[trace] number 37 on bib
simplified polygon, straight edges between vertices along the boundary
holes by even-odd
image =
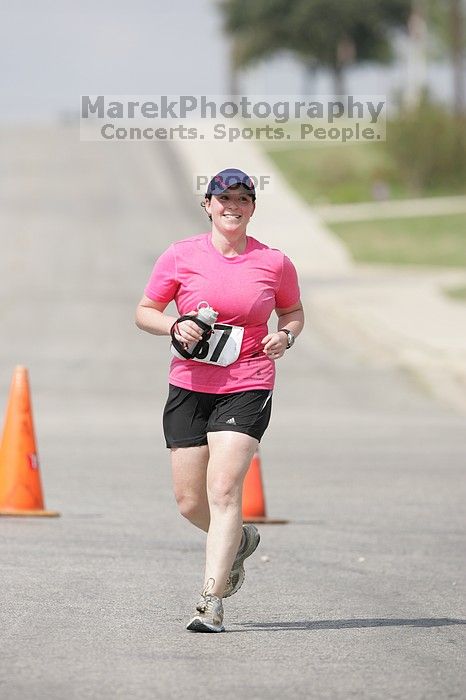
[[[244,328],[239,326],[233,326],[228,324],[214,323],[212,332],[208,338],[200,340],[193,349],[190,360],[222,366],[228,366],[237,360],[240,353],[244,332]],[[171,344],[171,353],[180,359],[186,359],[174,348]]]

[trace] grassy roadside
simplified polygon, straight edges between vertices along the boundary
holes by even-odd
[[[391,200],[410,198],[414,193],[409,191],[391,157],[386,144],[358,143],[345,145],[323,144],[302,144],[283,148],[264,144],[267,154],[291,185],[309,205],[332,204],[374,201],[376,190],[382,186]],[[327,224],[349,249],[355,260],[366,263],[382,264],[457,267],[466,266],[466,214],[451,214],[409,218],[400,218]],[[428,196],[466,194],[466,184],[461,182],[456,188],[427,188],[417,195]]]
[[[463,181],[455,186],[427,187],[421,192],[410,191],[400,174],[397,164],[391,156],[387,144],[363,143],[348,144],[343,145],[321,144],[300,144],[286,148],[264,144],[267,155],[283,174],[293,188],[310,204],[332,204],[374,201],[374,195],[382,187],[390,199],[402,199],[417,196],[433,196],[466,194],[466,185]]]
[[[299,195],[311,205],[368,202],[376,200],[380,194],[391,201],[416,197],[426,197],[460,195],[466,194],[466,182],[460,178],[455,184],[428,186],[421,191],[413,191],[408,188],[391,153],[387,144],[358,143],[341,145],[301,144],[288,147],[263,144],[268,156]],[[466,267],[466,214],[450,214],[444,215],[382,219],[366,221],[326,224],[345,244],[356,261],[365,263],[438,267]],[[466,284],[443,289],[446,296],[460,303],[466,303]]]
[[[466,266],[466,214],[455,215],[389,219],[357,222],[332,223],[329,228],[334,231],[349,248],[355,260],[360,262],[402,265],[421,265],[451,267],[459,267]]]

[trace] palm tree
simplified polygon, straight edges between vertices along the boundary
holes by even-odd
[[[239,68],[248,66],[279,51],[288,50],[308,64],[312,61],[333,71],[335,94],[345,94],[344,74],[347,67],[353,62],[372,61],[387,62],[392,58],[391,33],[394,28],[406,25],[411,4],[409,0],[328,0],[236,0],[221,0],[220,7],[224,17],[225,30],[234,38],[235,65]]]

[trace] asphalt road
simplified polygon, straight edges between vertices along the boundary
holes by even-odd
[[[202,584],[204,536],[178,515],[171,491],[168,453],[163,444],[161,426],[169,355],[167,340],[139,332],[133,324],[134,310],[155,258],[172,240],[206,230],[206,221],[168,146],[80,144],[73,129],[35,129],[2,131],[0,206],[2,246],[0,261],[0,397],[3,410],[14,364],[26,364],[30,371],[36,428],[47,506],[62,511],[61,519],[1,519],[1,616],[0,693],[10,699],[202,698],[431,699],[465,697],[464,525],[465,521],[464,471],[466,447],[464,418],[440,406],[409,379],[393,370],[365,366],[340,345],[317,335],[309,317],[306,331],[280,364],[271,425],[261,447],[268,515],[290,519],[286,526],[261,526],[261,546],[246,566],[246,582],[239,593],[225,602],[225,635],[197,635],[184,631]],[[312,280],[302,280],[304,295],[312,293]]]

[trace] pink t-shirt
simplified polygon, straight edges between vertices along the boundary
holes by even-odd
[[[217,322],[241,326],[245,328],[240,355],[236,361],[225,367],[189,360],[183,360],[173,357],[170,369],[169,382],[176,386],[196,391],[220,394],[256,389],[273,389],[275,376],[275,362],[267,357],[262,351],[261,339],[268,333],[267,322],[274,308],[287,308],[297,303],[300,297],[296,271],[288,257],[281,251],[271,248],[247,235],[247,245],[244,253],[231,257],[224,257],[212,244],[210,232],[175,242],[157,259],[145,290],[145,295],[153,300],[164,302],[175,300],[179,315],[183,315],[195,309],[200,301],[206,301],[219,313]]]

